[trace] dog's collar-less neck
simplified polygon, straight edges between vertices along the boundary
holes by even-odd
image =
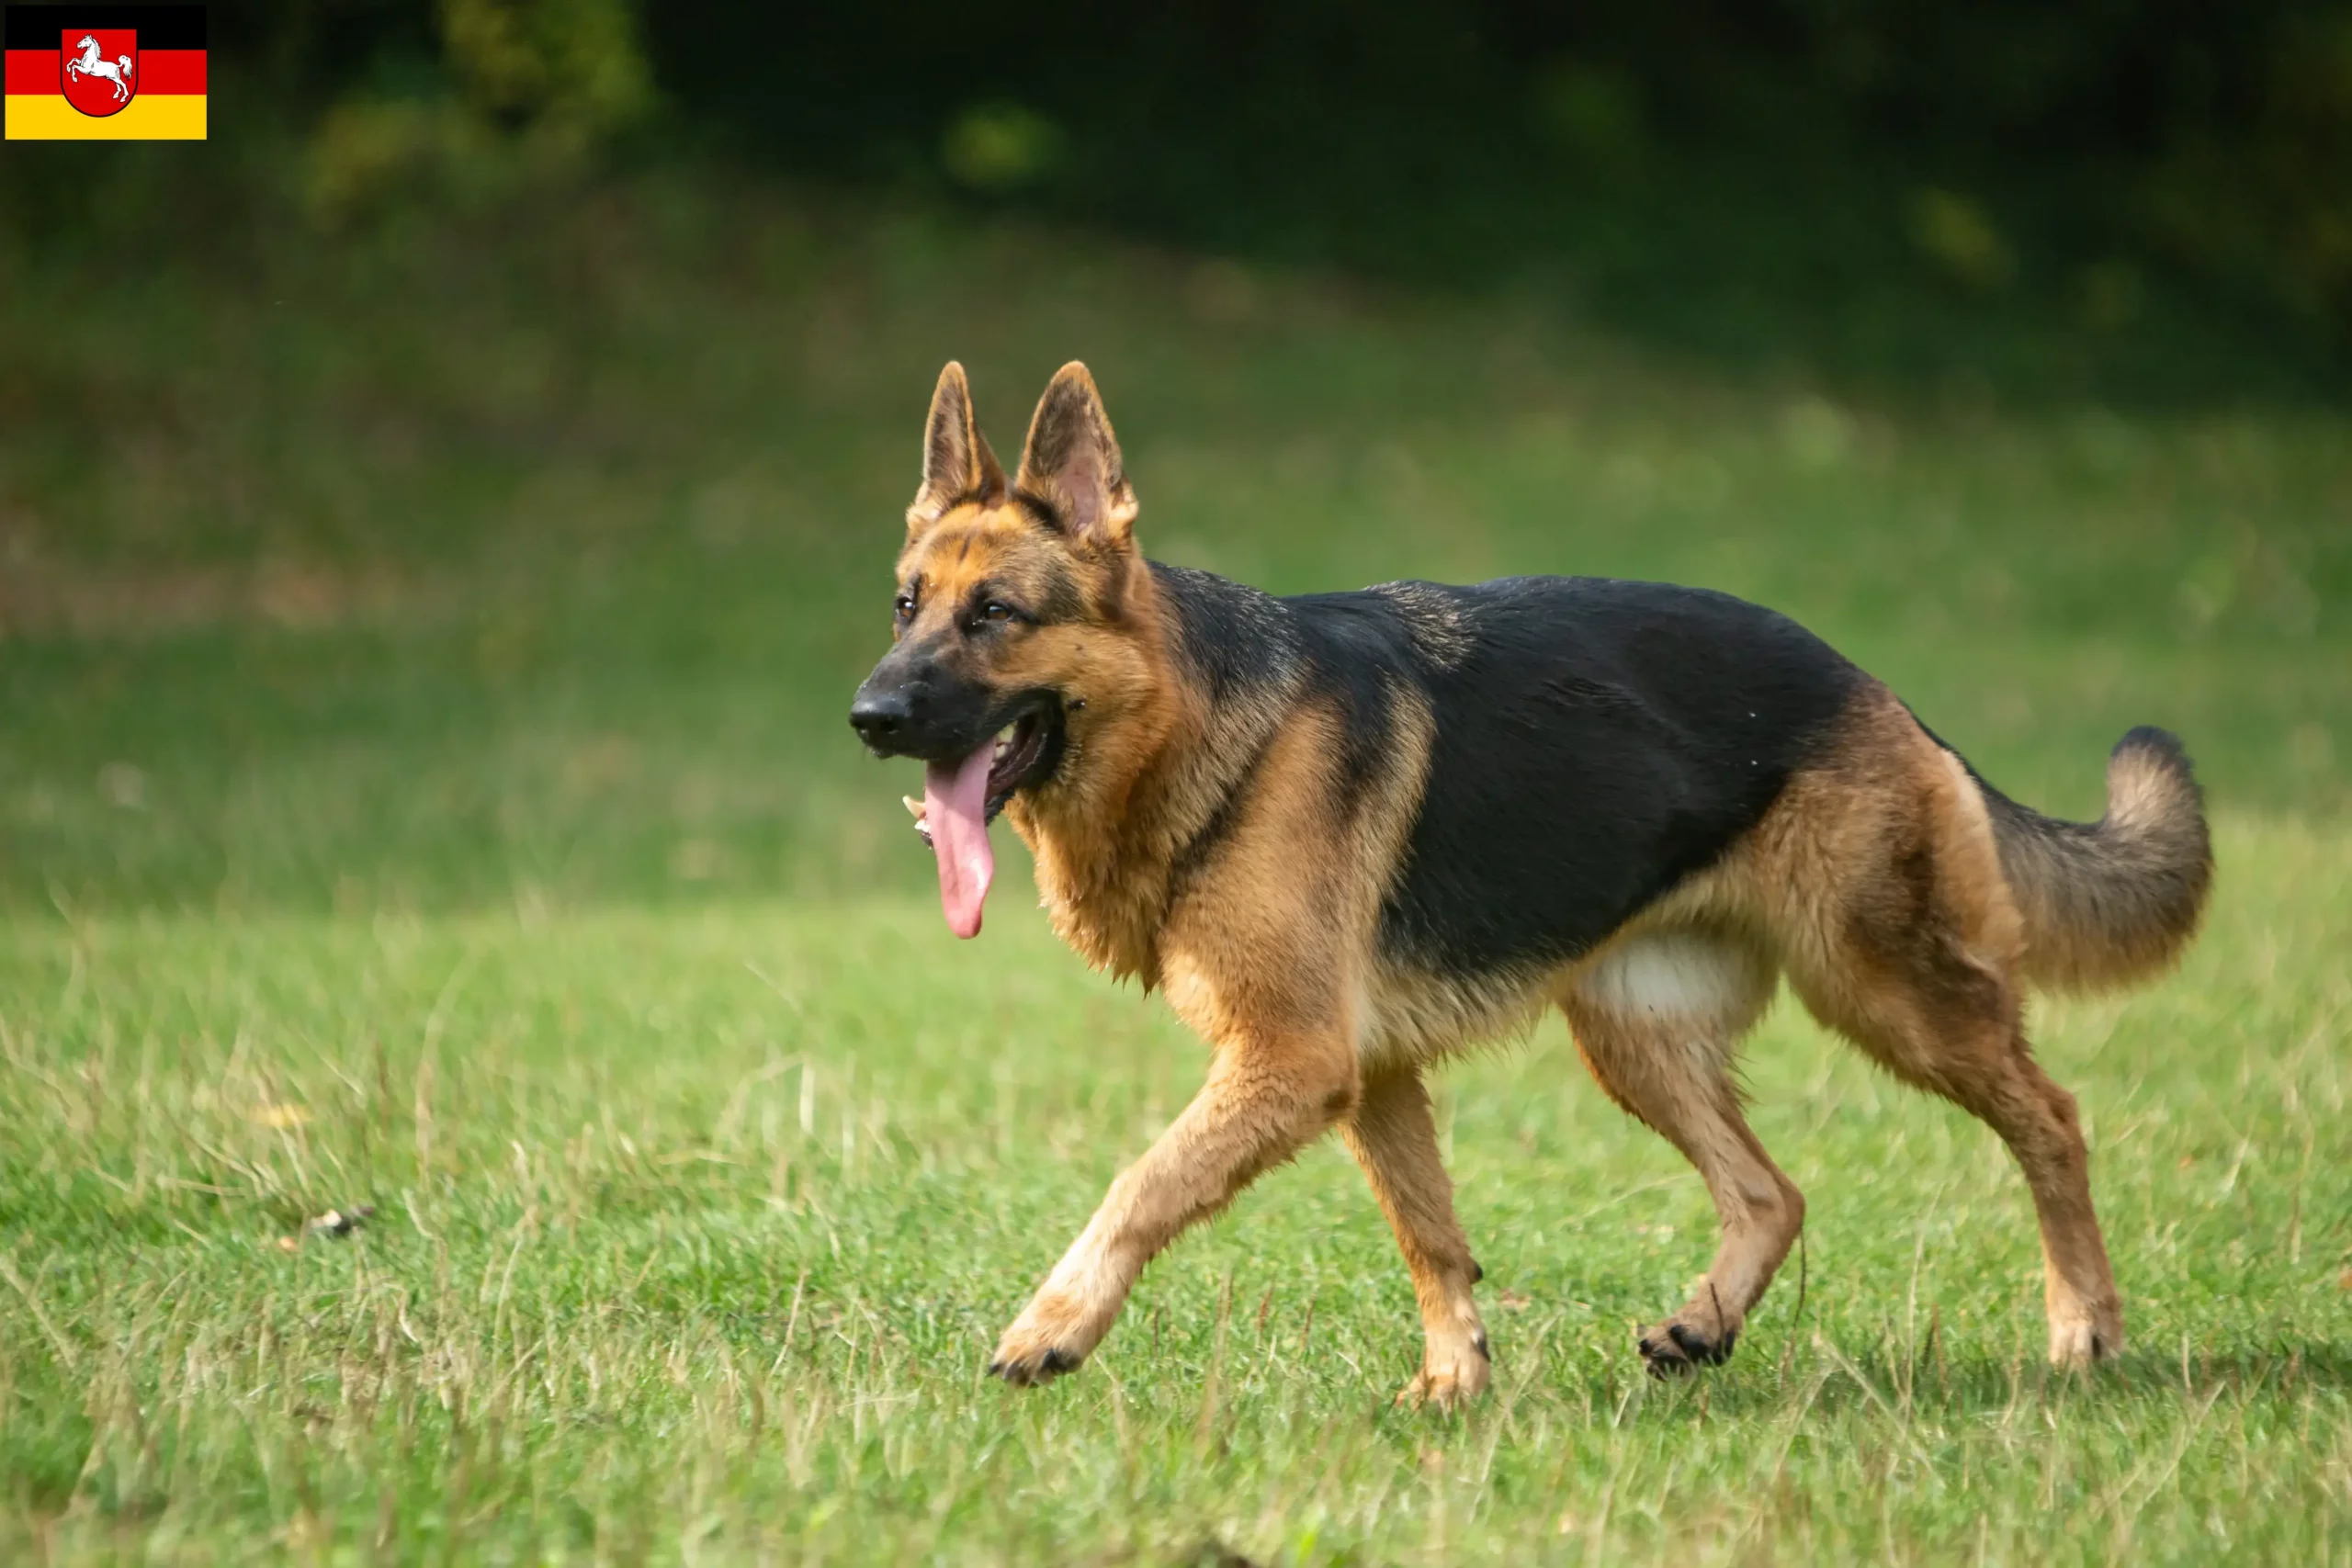
[[[1186,681],[1180,608],[1159,591],[1148,567],[1132,573],[1124,600],[1124,613],[1137,621],[1137,641],[1149,651],[1158,733],[1120,747],[1094,739],[1072,741],[1083,784],[1066,776],[1039,797],[1017,797],[1009,813],[1035,852],[1040,888],[1057,930],[1096,966],[1157,983],[1158,933],[1171,903],[1176,869],[1185,851],[1215,834],[1206,823],[1177,820],[1176,810],[1199,782],[1185,777],[1185,758],[1198,755],[1211,741],[1211,729]],[[1234,800],[1221,797],[1214,815],[1229,816]],[[1121,752],[1114,773],[1095,773]],[[1134,715],[1126,722],[1154,723],[1152,716]],[[1238,798],[1238,778],[1224,794]]]

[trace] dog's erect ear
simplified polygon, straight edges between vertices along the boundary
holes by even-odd
[[[1076,547],[1129,549],[1138,504],[1125,474],[1120,451],[1093,380],[1083,364],[1073,361],[1057,372],[1040,400],[1028,434],[1014,489],[1044,504]]]
[[[975,499],[989,504],[1002,499],[1008,487],[1000,464],[977,427],[967,380],[960,363],[950,361],[942,371],[933,399],[926,431],[922,486],[907,515],[910,533],[926,526],[960,502]]]

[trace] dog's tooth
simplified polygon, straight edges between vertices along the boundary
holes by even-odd
[[[926,807],[923,801],[909,795],[902,795],[902,803],[917,821],[924,820],[926,814]]]

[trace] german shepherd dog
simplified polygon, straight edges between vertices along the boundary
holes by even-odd
[[[1640,1355],[1660,1374],[1723,1360],[1801,1230],[1804,1201],[1744,1121],[1734,1054],[1785,974],[1808,1010],[1898,1077],[1964,1106],[2005,1139],[2032,1191],[2042,1240],[2051,1360],[2075,1368],[2122,1349],[2123,1313],[2093,1208],[2075,1100],[2038,1067],[2020,1027],[2025,987],[2079,988],[2132,981],[2166,965],[2195,931],[2211,873],[2200,794],[2179,742],[2154,728],[2130,731],[2109,758],[2107,813],[2093,825],[2049,819],[1999,794],[1876,681],[1782,615],[1714,592],[1630,581],[1525,577],[1460,588],[1417,581],[1288,598],[1143,558],[1133,535],[1138,505],[1093,379],[1073,362],[1044,391],[1010,482],[977,428],[964,370],[950,363],[937,383],[897,580],[894,644],[856,694],[850,720],[871,750],[927,764],[918,824],[934,849],[945,922],[959,938],[978,933],[993,866],[988,825],[1001,811],[1033,852],[1039,892],[1056,930],[1091,965],[1153,986],[1213,1049],[1204,1088],[1109,1194],[996,1348],[990,1371],[1017,1385],[1075,1370],[1103,1339],[1143,1268],[1175,1237],[1333,1127],[1363,1167],[1409,1267],[1426,1337],[1421,1371],[1399,1397],[1452,1404],[1487,1385],[1490,1355],[1422,1073],[1476,1043],[1521,1032],[1556,1005],[1601,1089],[1692,1162],[1720,1213],[1720,1248],[1692,1297],[1637,1337]]]

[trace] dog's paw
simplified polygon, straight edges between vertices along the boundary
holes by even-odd
[[[989,1373],[1016,1387],[1036,1386],[1076,1369],[1083,1363],[1084,1354],[1051,1346],[1018,1352],[1001,1346],[989,1368]]]
[[[2053,1319],[2050,1325],[2049,1356],[2052,1368],[2062,1371],[2086,1371],[2097,1364],[2119,1358],[2124,1348],[2123,1328],[2120,1308]]]
[[[1679,1315],[1644,1332],[1638,1337],[1638,1348],[1651,1375],[1666,1377],[1684,1375],[1702,1366],[1718,1365],[1730,1357],[1737,1340],[1737,1328],[1713,1333]]]
[[[1088,1332],[1083,1314],[1074,1303],[1043,1292],[1034,1300],[1001,1337],[989,1364],[989,1372],[1015,1386],[1034,1386],[1079,1369],[1102,1336]]]
[[[1396,1405],[1413,1408],[1433,1407],[1443,1412],[1457,1409],[1485,1392],[1491,1381],[1491,1360],[1485,1335],[1481,1332],[1447,1350],[1433,1345],[1426,1350],[1424,1369],[1396,1395]]]

